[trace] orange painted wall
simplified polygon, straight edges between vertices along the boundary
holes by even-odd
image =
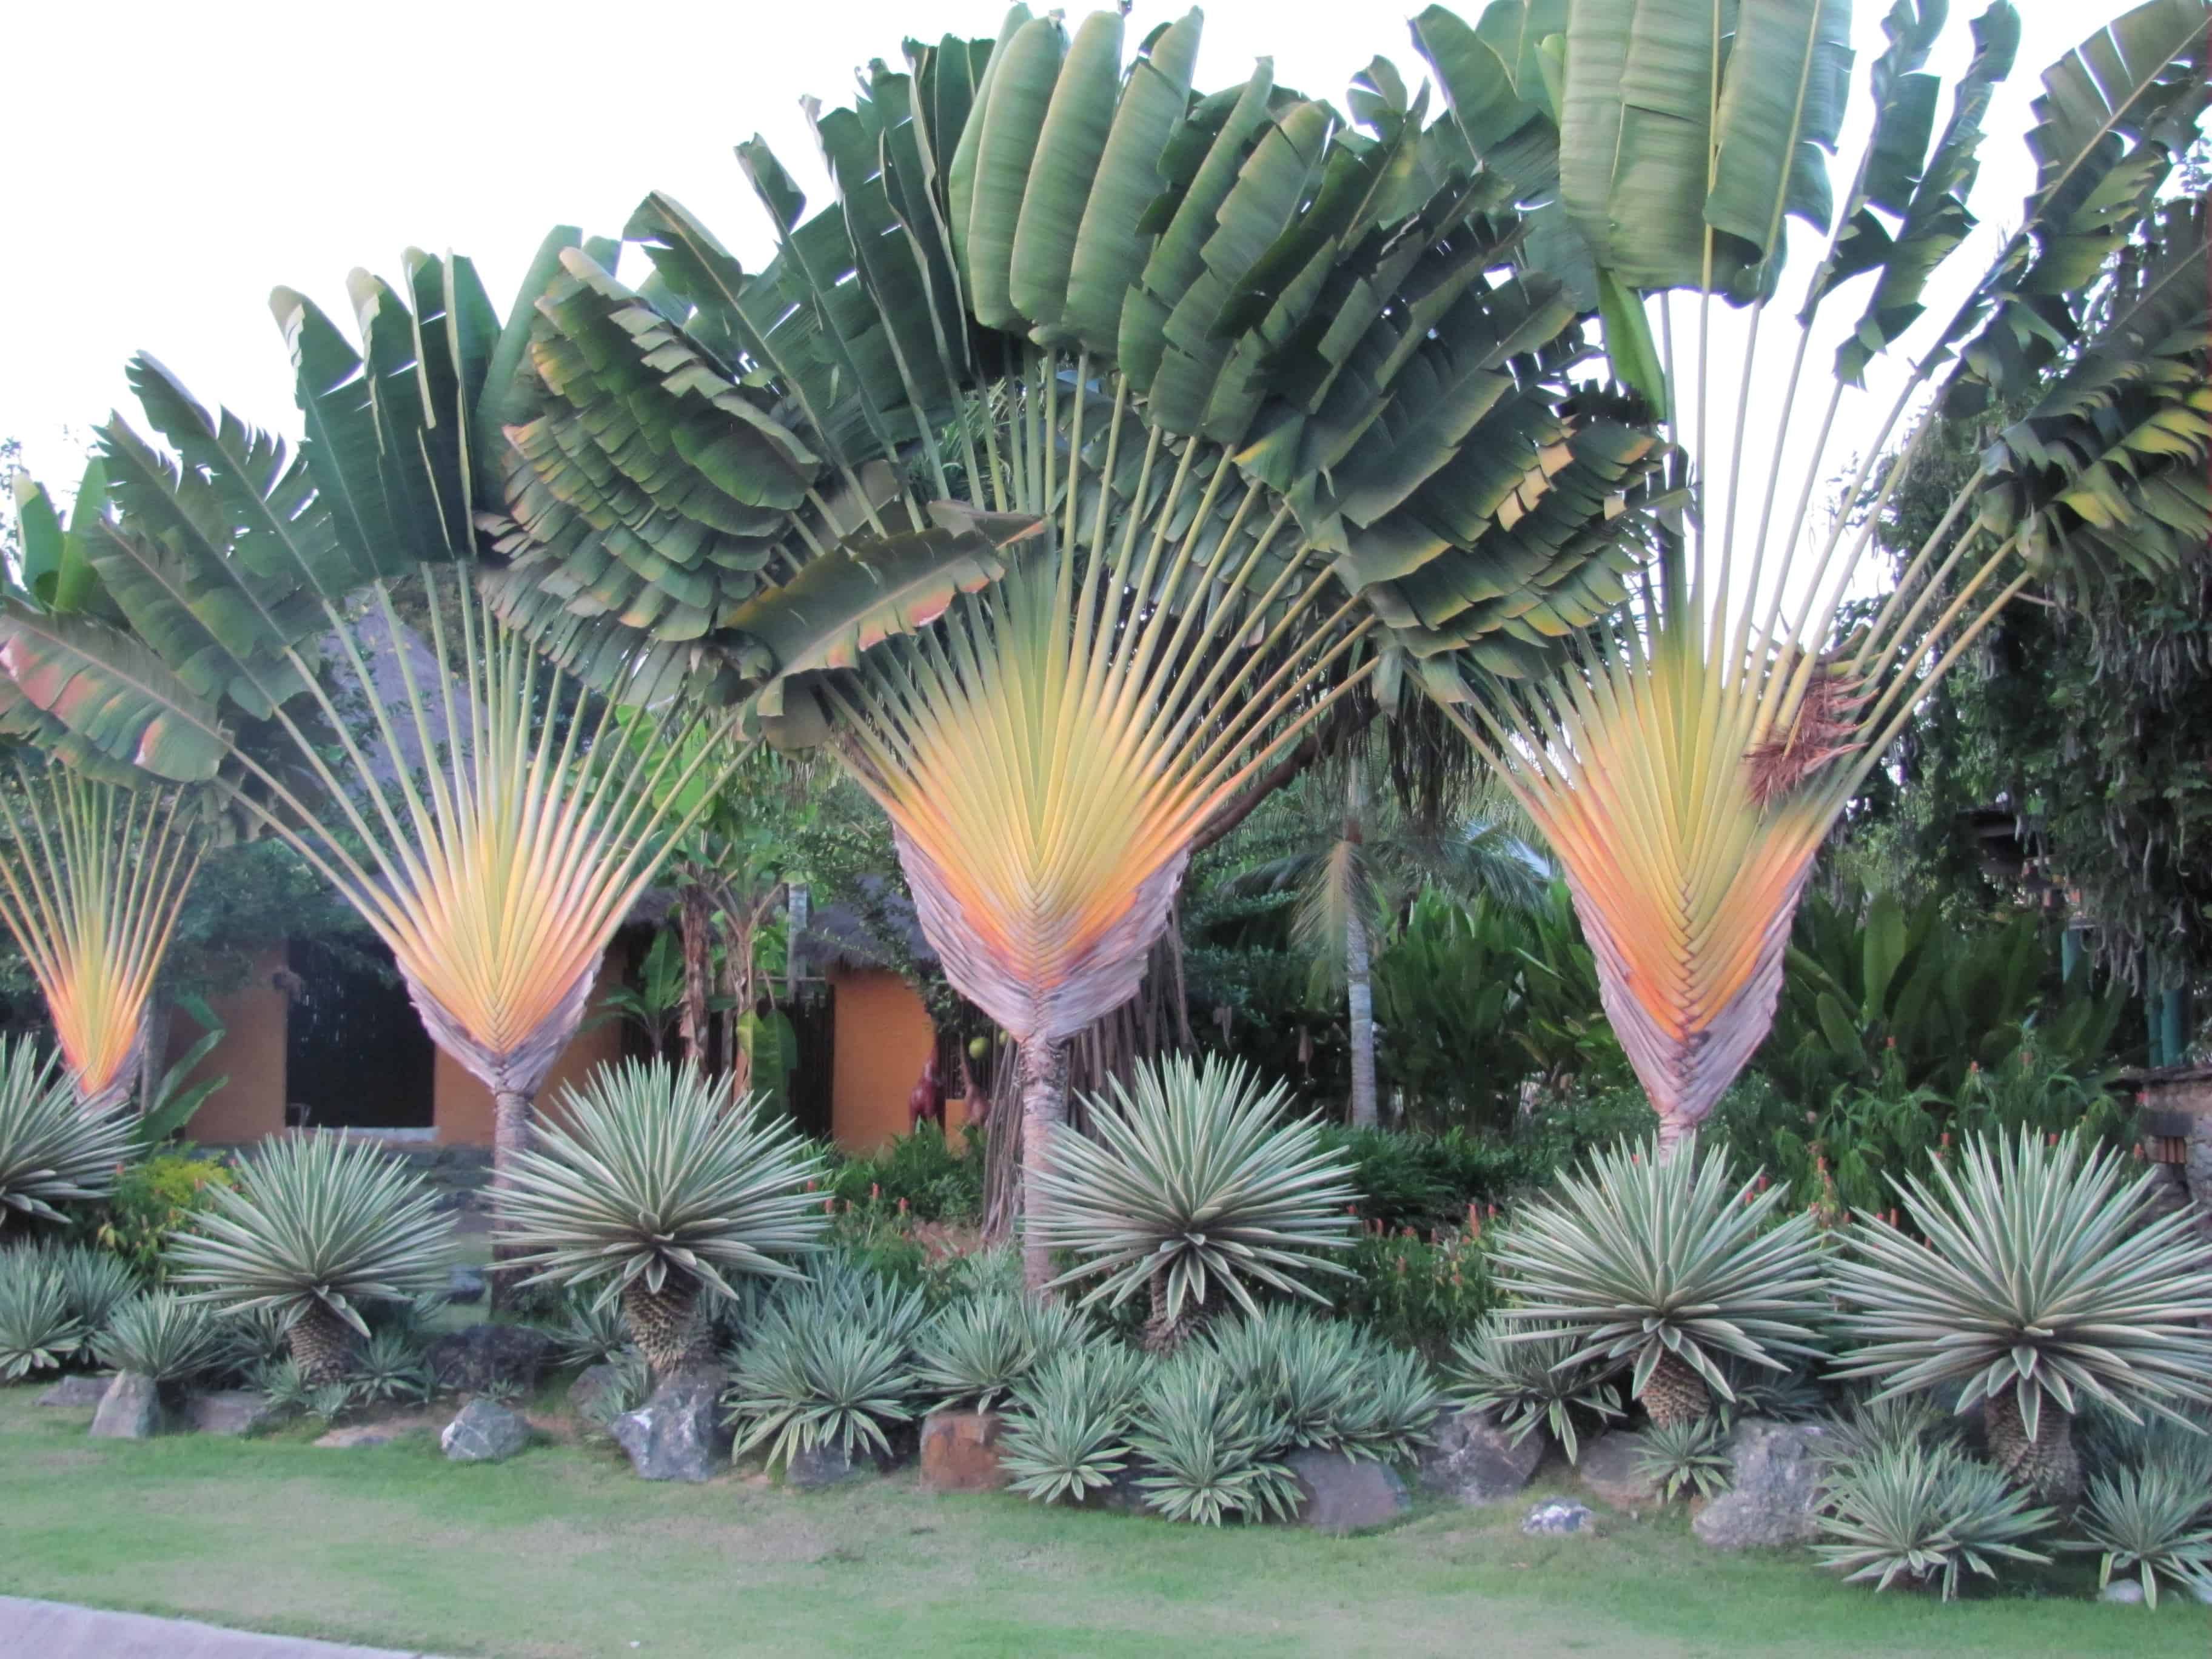
[[[438,1144],[489,1146],[493,1142],[493,1104],[489,1091],[441,1048],[435,1055],[433,1120]],[[580,1030],[556,1062],[539,1095],[541,1114],[557,1116],[556,1103],[568,1085],[579,1084],[598,1066],[620,1059],[622,1046],[621,1027],[612,1019],[591,1024],[588,1013],[586,1028]],[[592,999],[621,983],[620,965],[604,959]]]
[[[249,1141],[283,1129],[286,1097],[286,1039],[289,1000],[274,984],[273,975],[286,966],[286,950],[281,943],[263,951],[256,959],[249,982],[234,993],[210,1000],[210,1006],[224,1026],[225,1036],[191,1074],[192,1082],[224,1076],[228,1081],[209,1097],[193,1118],[186,1132],[192,1140],[210,1145],[228,1145]],[[168,1060],[172,1064],[205,1034],[179,1009],[172,1019]]]
[[[935,1030],[921,997],[902,977],[889,969],[857,969],[833,974],[835,1018],[831,1123],[833,1138],[848,1152],[871,1152],[908,1129],[908,1097],[935,1048]]]

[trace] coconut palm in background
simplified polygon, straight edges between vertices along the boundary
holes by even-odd
[[[777,258],[750,275],[677,203],[650,197],[630,223],[655,272],[635,295],[575,252],[540,310],[547,411],[518,438],[509,495],[521,548],[493,586],[497,604],[582,672],[659,673],[678,654],[776,669],[757,711],[782,742],[834,739],[891,816],[924,927],[955,985],[1022,1043],[1026,1160],[1040,1167],[1060,1114],[1067,1039],[1133,994],[1201,829],[1361,677],[1400,680],[1457,649],[1500,673],[1522,672],[1622,599],[1638,514],[1624,510],[1656,445],[1634,400],[1567,380],[1585,348],[1568,283],[1530,270],[1514,183],[1478,173],[1462,138],[1378,60],[1352,88],[1354,125],[1275,85],[1265,64],[1244,84],[1194,99],[1196,14],[1154,33],[1126,65],[1123,19],[1094,15],[1073,30],[1017,6],[997,40],[912,48],[909,73],[877,66],[854,108],[813,112],[838,199],[816,214],[757,142],[739,153],[781,240]],[[861,659],[881,626],[830,629],[730,603],[717,565],[665,551],[742,542],[690,506],[715,481],[744,481],[765,507],[800,497],[813,465],[861,548],[963,529],[1005,550],[927,584],[931,605],[1020,566],[1008,587],[963,601],[927,637]],[[923,617],[894,562],[874,576],[895,619]],[[860,551],[799,579],[836,589],[874,557]]]
[[[1796,901],[1821,840],[1918,700],[2045,562],[2153,555],[2206,531],[2201,375],[2148,372],[2142,337],[2184,360],[2203,330],[2205,283],[2175,281],[2135,280],[2124,323],[2084,329],[2106,262],[2129,241],[2205,100],[2203,0],[2151,0],[2051,70],[2029,137],[2039,174],[2021,222],[1948,320],[1917,330],[1937,270],[1966,240],[1983,112],[2013,60],[2019,16],[2002,0],[1974,22],[1975,54],[1937,131],[1938,81],[1923,68],[1946,21],[1935,0],[1898,0],[1869,82],[1875,109],[1866,148],[1834,198],[1827,168],[1846,110],[1848,8],[1838,0],[1794,0],[1736,11],[1724,51],[1721,9],[1692,0],[1613,6],[1497,0],[1475,29],[1433,8],[1414,27],[1473,149],[1494,163],[1556,173],[1562,246],[1589,264],[1616,370],[1670,410],[1671,463],[1692,490],[1686,512],[1667,519],[1631,618],[1595,632],[1567,672],[1533,689],[1476,696],[1453,710],[1470,740],[1501,772],[1560,860],[1601,969],[1605,1007],[1661,1117],[1662,1156],[1706,1115],[1767,1032]],[[2075,365],[2040,422],[2009,430],[1878,606],[1851,604],[1879,519],[1935,422],[1972,416],[2071,356]],[[1831,453],[1843,400],[1893,346],[1911,353],[1901,386],[1854,466]],[[1801,399],[1799,384],[1826,307],[1864,276],[1865,309],[1838,348],[1829,395]],[[1793,217],[1827,236],[1793,322],[1762,342]],[[1778,433],[1760,432],[1753,386],[1787,376]],[[1850,477],[1840,508],[1824,523],[1809,515],[1814,489],[1840,467]],[[1720,336],[1730,327],[1744,346],[1740,383],[1722,387]],[[1714,301],[1746,313],[1739,326],[1716,319]],[[1893,453],[1890,436],[1917,413],[1919,423]]]
[[[8,839],[0,848],[0,915],[21,950],[47,1006],[64,1062],[84,1112],[101,1116],[124,1105],[137,1082],[156,975],[204,848],[203,825],[179,793],[89,780],[56,763],[33,767],[17,757],[14,789],[0,787],[0,821]]]

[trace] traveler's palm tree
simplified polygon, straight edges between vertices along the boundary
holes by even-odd
[[[1048,1158],[1070,1036],[1133,994],[1198,833],[1363,678],[1416,678],[1456,651],[1504,675],[1526,672],[1624,598],[1653,435],[1635,399],[1566,378],[1586,353],[1571,282],[1532,270],[1516,181],[1478,168],[1461,136],[1378,60],[1352,86],[1353,122],[1274,85],[1269,65],[1218,94],[1193,96],[1196,14],[1154,33],[1126,64],[1123,19],[1103,13],[1070,29],[1017,6],[996,40],[911,48],[908,73],[877,66],[854,108],[813,112],[837,200],[815,214],[759,143],[739,154],[781,239],[776,259],[749,274],[681,206],[653,196],[630,223],[655,272],[635,294],[576,252],[543,304],[533,348],[551,398],[515,438],[501,609],[584,674],[773,669],[756,712],[782,742],[833,741],[891,816],[924,927],[956,985],[1021,1042],[1030,1166]],[[862,549],[959,531],[991,544],[931,599],[1018,568],[1017,580],[961,602],[927,635],[861,657],[888,627],[757,615],[732,578],[780,557],[773,528],[816,494],[826,505],[811,534]],[[863,551],[800,575],[826,594],[866,579],[901,620],[921,618],[896,562]]]
[[[1954,311],[1929,313],[1938,270],[1966,242],[1984,110],[2011,64],[2021,23],[2009,0],[1996,0],[1973,25],[1975,52],[1937,128],[1939,82],[1924,69],[1945,21],[1942,5],[1898,0],[1868,83],[1875,108],[1865,149],[1833,190],[1829,173],[1849,91],[1849,8],[1840,0],[1790,0],[1740,9],[1675,0],[1626,5],[1497,0],[1474,30],[1434,8],[1415,27],[1474,150],[1556,176],[1559,246],[1592,270],[1617,372],[1674,410],[1669,433],[1691,504],[1665,521],[1631,617],[1586,636],[1568,669],[1533,688],[1488,691],[1452,709],[1472,743],[1500,770],[1562,863],[1601,970],[1605,1007],[1661,1117],[1662,1154],[1705,1116],[1769,1029],[1794,909],[1819,844],[1913,708],[2002,606],[2048,565],[2170,559],[2208,529],[2202,357],[2207,300],[2201,205],[2151,206],[2154,194],[2206,102],[2204,0],[2152,0],[2118,19],[2048,71],[2028,137],[2037,179],[2017,226]],[[1881,602],[1848,610],[1887,505],[1937,421],[1966,418],[2057,374],[2033,417],[2005,432]],[[1767,331],[1792,217],[1826,237],[1793,321]],[[1910,358],[1892,404],[1867,428],[1838,422],[1842,402],[1893,349]],[[1823,398],[1799,396],[1816,325],[1863,298]],[[2101,330],[2088,326],[2104,271],[2150,215],[2149,236],[2122,272]],[[1727,386],[1715,303],[1741,309],[1741,380]],[[1843,471],[1843,509],[1822,522],[1808,515],[1815,487]],[[1755,392],[1782,384],[1779,416]]]

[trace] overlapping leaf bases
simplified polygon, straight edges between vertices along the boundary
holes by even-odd
[[[1213,511],[1225,535],[1243,491],[1222,488],[1221,468],[1291,511],[1299,557],[1323,557],[1425,659],[1463,649],[1496,672],[1525,672],[1548,644],[1620,603],[1634,556],[1622,509],[1656,447],[1632,402],[1569,386],[1585,346],[1570,283],[1522,269],[1529,231],[1516,175],[1480,164],[1460,133],[1379,59],[1352,86],[1352,120],[1276,85],[1264,60],[1243,85],[1195,94],[1196,12],[1130,46],[1115,13],[1067,27],[1017,6],[994,41],[908,42],[903,72],[878,63],[853,108],[810,107],[837,197],[815,213],[762,143],[740,145],[740,160],[780,235],[777,258],[750,273],[679,204],[650,196],[628,227],[654,268],[635,293],[578,250],[540,306],[529,348],[548,395],[535,418],[514,427],[495,603],[586,677],[659,672],[696,641],[746,675],[843,665],[878,633],[922,622],[1001,569],[991,548],[954,545],[978,514],[1012,513],[1073,526]],[[811,561],[811,582],[873,586],[885,614],[857,629],[835,604],[813,629],[752,612],[757,584]],[[1165,498],[1132,499],[1140,477]],[[1144,466],[1151,443],[1173,465]],[[1249,538],[1271,514],[1245,514]]]

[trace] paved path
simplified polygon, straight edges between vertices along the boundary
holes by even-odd
[[[432,1656],[234,1631],[195,1622],[97,1610],[55,1602],[0,1596],[0,1654],[6,1659],[433,1659]]]

